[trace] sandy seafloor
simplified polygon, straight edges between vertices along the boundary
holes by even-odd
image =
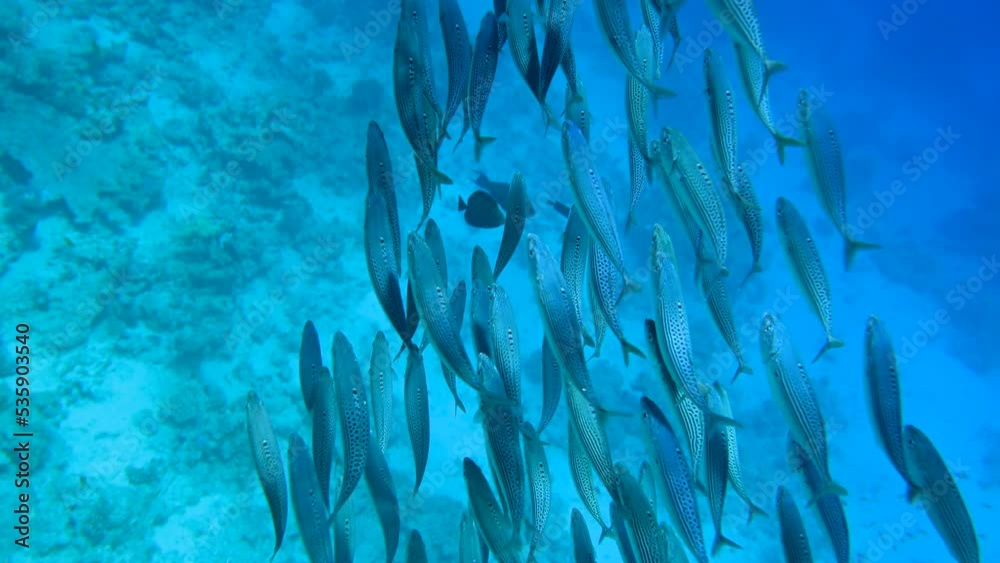
[[[377,329],[399,344],[369,287],[363,256],[364,140],[368,120],[380,122],[397,163],[410,158],[392,99],[391,56],[396,17],[385,26],[369,13],[387,8],[386,2],[233,1],[220,16],[211,2],[0,2],[0,31],[25,39],[0,46],[0,281],[5,338],[12,341],[15,322],[30,323],[33,354],[30,551],[12,545],[12,448],[3,447],[2,549],[9,561],[266,561],[274,534],[247,444],[243,404],[249,388],[261,394],[284,449],[290,432],[309,433],[298,382],[297,353],[303,321],[315,321],[327,352],[335,330],[348,334],[365,369]],[[792,199],[806,216],[826,262],[835,299],[835,333],[848,343],[809,368],[830,427],[831,472],[851,493],[845,499],[853,551],[862,561],[943,562],[950,556],[926,516],[906,503],[902,481],[877,446],[862,394],[862,339],[866,316],[877,313],[909,359],[901,366],[905,421],[925,430],[954,470],[979,534],[983,562],[1000,561],[997,527],[1000,445],[997,423],[997,282],[979,266],[998,252],[994,161],[985,155],[995,144],[995,76],[987,69],[998,53],[982,23],[996,18],[971,2],[913,2],[905,22],[884,38],[877,23],[894,13],[889,1],[818,4],[758,0],[768,52],[791,69],[775,77],[770,93],[776,119],[791,113],[799,87],[824,89],[844,146],[852,221],[898,178],[906,188],[863,233],[884,249],[860,255],[850,274],[842,272],[840,238],[823,215],[809,183],[801,151],[791,149],[784,167],[770,154],[753,178],[767,221],[764,272],[734,296],[736,321],[752,335],[763,312],[778,307],[801,355],[809,358],[823,341],[819,323],[794,285],[776,242],[772,203],[780,194]],[[439,167],[455,179],[432,210],[448,244],[451,283],[468,278],[470,250],[478,243],[494,256],[501,232],[469,229],[454,208],[479,169],[499,180],[521,170],[533,196],[556,180],[563,167],[557,130],[543,134],[537,107],[504,51],[482,128],[499,139],[476,165],[469,137],[454,154],[446,142]],[[432,561],[456,561],[459,516],[467,501],[459,463],[466,454],[486,464],[472,391],[460,388],[470,412],[456,417],[434,353],[426,354],[434,439],[420,498],[410,499],[414,471],[402,408],[402,360],[396,367],[396,422],[388,454],[404,509],[404,540],[413,527],[422,531]],[[748,488],[773,515],[744,526],[745,506],[730,492],[725,528],[746,549],[722,551],[715,562],[780,560],[773,486],[786,483],[802,507],[807,496],[799,478],[784,474],[785,427],[770,398],[754,337],[742,341],[756,374],[739,378],[731,390]],[[586,1],[578,13],[572,39],[594,117],[594,136],[608,135],[598,165],[613,184],[623,227],[627,186],[623,70],[609,55]],[[652,132],[667,123],[684,131],[708,160],[706,113],[700,61],[704,45],[721,53],[736,84],[732,50],[726,37],[714,34],[702,2],[689,2],[680,13],[688,58],[664,76],[680,96],[661,104]],[[624,368],[617,343],[609,334],[600,357],[589,364],[598,391],[615,409],[636,411],[641,392],[663,401],[663,387],[642,359]],[[540,330],[522,251],[499,280],[517,301],[527,414],[534,421],[540,411]],[[564,405],[545,434],[556,488],[541,562],[569,560],[569,508],[582,506],[568,478]],[[701,368],[728,381],[732,361],[693,285],[688,285],[694,344]],[[652,224],[662,221],[683,242],[658,185],[646,191],[637,225],[626,236],[626,258],[638,267],[645,260]],[[363,484],[353,495],[358,562],[382,561],[382,537]],[[644,454],[637,419],[609,421],[615,456],[636,469]],[[622,305],[628,336],[642,345],[642,319],[652,314],[649,285]],[[741,97],[739,111],[741,154],[763,145],[766,133]],[[527,225],[557,252],[564,219],[544,208]],[[413,177],[397,185],[404,231],[419,219],[419,189]],[[904,163],[932,148],[940,129],[959,134],[917,177]],[[731,263],[740,277],[750,262],[746,238],[730,215]],[[803,511],[816,561],[834,561],[815,512]],[[292,515],[277,563],[307,559]],[[437,27],[431,26],[439,97],[446,91],[444,59]],[[465,18],[474,35],[486,3],[464,2]],[[371,42],[346,58],[343,50],[368,23]],[[560,110],[565,82],[559,74],[548,99]],[[613,541],[599,546],[600,561],[619,561]],[[955,299],[956,284],[979,288],[970,298]],[[707,543],[713,537],[706,503],[701,515]],[[927,328],[941,309],[949,321],[937,330]],[[5,375],[4,395],[12,398],[13,378]],[[4,345],[4,364],[13,365],[11,345]],[[886,530],[898,534],[872,550]],[[689,246],[681,244],[682,259],[690,266]]]

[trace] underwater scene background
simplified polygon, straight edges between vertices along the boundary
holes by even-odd
[[[487,546],[501,560],[590,561],[652,561],[699,561],[697,543],[716,562],[827,561],[999,561],[1000,428],[996,423],[999,230],[996,225],[996,7],[978,2],[930,0],[700,2],[569,0],[571,28],[550,17],[554,1],[405,0],[426,14],[426,33],[413,40],[428,56],[394,74],[402,11],[400,0],[209,0],[137,3],[96,0],[0,1],[0,288],[3,292],[5,425],[15,434],[4,448],[3,549],[8,561],[181,562],[320,561],[384,561],[390,535],[399,538],[395,561],[419,561],[417,531],[429,561],[479,561],[459,545]],[[778,148],[745,89],[735,44],[753,50],[709,5],[727,3],[756,15],[769,60],[780,61],[766,87],[774,129],[808,146],[805,119],[814,112],[833,124],[846,197],[843,225],[831,218],[810,174],[813,146]],[[615,236],[624,268],[606,254],[600,277],[633,354],[625,354],[610,328],[598,353],[578,341],[604,322],[586,276],[581,317],[545,318],[547,298],[565,305],[567,277],[538,276],[546,251],[559,264],[569,215],[590,205],[584,236]],[[706,433],[739,439],[727,461],[741,466],[743,496],[730,483],[719,521],[729,544],[713,553],[712,478],[690,475],[687,427],[667,405],[699,397],[717,408],[724,387],[735,423],[709,424]],[[809,489],[804,461],[789,458],[789,413],[773,382],[787,352],[793,378],[807,370],[834,481],[848,494]],[[878,383],[899,392],[903,423],[920,428],[945,464],[943,494],[914,483],[924,502],[906,498],[923,457],[907,450],[907,469],[894,468],[865,390]],[[627,92],[645,92],[647,140],[661,140],[664,127],[683,133],[714,183],[678,206],[672,199],[684,161],[666,144],[639,164],[652,178],[637,183]],[[542,105],[511,52],[525,30],[505,6],[534,13],[535,65],[545,66],[548,36],[568,29],[580,96],[569,95],[566,68],[556,71]],[[459,97],[482,121],[459,141],[466,110],[459,107],[442,138],[437,113],[453,83],[438,5],[467,28],[472,97]],[[729,321],[750,372],[741,374],[698,280],[710,268],[695,253],[728,237],[728,276],[710,277],[727,289]],[[624,58],[636,62],[649,5],[662,26],[663,64],[640,82],[613,50],[604,23],[624,23]],[[508,298],[514,360],[480,352],[476,330],[492,331],[498,314],[477,312],[476,287],[499,293]],[[686,345],[663,326],[681,294],[694,380],[662,367],[650,350]],[[622,484],[635,475],[643,489],[609,489],[591,447],[573,464],[570,432],[602,434]],[[935,493],[953,503],[957,489],[975,530],[948,540],[932,520]],[[301,361],[307,320],[314,325],[333,403],[306,405],[322,370]],[[372,281],[391,279],[405,312],[409,352],[375,366],[405,345]],[[399,240],[365,231],[374,205],[394,191]],[[682,215],[703,200],[724,201],[722,227],[699,220],[702,237],[689,238]],[[722,152],[731,150],[760,207],[728,194]],[[776,504],[780,495],[797,506],[812,557],[785,551],[796,521]],[[784,197],[802,216],[809,240],[780,232],[774,207]],[[581,131],[566,102],[586,116],[586,186],[566,146]],[[481,282],[472,263],[476,246],[493,262],[504,249],[514,251],[494,281]],[[721,142],[709,99],[723,89],[737,127]],[[417,264],[429,224],[438,228],[448,264]],[[760,271],[742,282],[755,263],[744,221],[748,209],[762,217]],[[520,420],[537,426],[552,389],[552,364],[563,397],[536,441]],[[832,335],[845,343],[809,363],[826,340],[815,300],[832,304]],[[692,515],[678,510],[672,479],[695,494],[699,530],[686,536]],[[842,505],[849,536],[830,534],[817,507]],[[893,379],[872,365],[871,315],[890,340],[879,347]],[[435,313],[462,283],[472,296],[455,320]],[[371,174],[373,123],[384,139],[389,175]],[[550,501],[541,520],[538,511],[538,445],[546,462]],[[484,431],[499,412],[518,419],[500,446]],[[820,258],[825,286],[816,290],[816,271],[791,258],[796,243]],[[502,194],[517,172],[531,211],[512,209]],[[732,89],[706,87],[705,53],[713,54]],[[656,436],[668,426],[685,452],[671,463]],[[321,520],[348,480],[354,488],[331,526]],[[844,268],[845,237],[876,244]],[[498,369],[520,383],[516,399],[487,379]],[[661,280],[668,261],[676,270],[681,290],[665,297]],[[326,495],[315,490],[314,457],[332,474]],[[783,324],[780,347],[760,332],[769,317]],[[658,223],[673,242],[673,254],[651,243]],[[399,99],[425,111],[404,128]],[[643,396],[668,411],[669,424],[659,426]],[[591,388],[571,363],[582,346]],[[591,415],[571,422],[568,393]],[[575,343],[543,359],[545,340]],[[412,281],[429,291],[418,304],[406,298]],[[599,523],[578,490],[596,493]],[[366,467],[384,454],[389,479]],[[412,132],[431,138],[433,147],[413,147]],[[655,343],[647,347],[645,319],[655,321]],[[521,480],[503,468],[513,450]],[[321,412],[335,431],[319,440]],[[573,481],[581,462],[592,489]],[[744,497],[767,514],[750,519]],[[405,82],[423,70],[434,85]],[[574,537],[573,509],[588,533]],[[517,541],[493,541],[515,526]],[[387,269],[372,275],[368,255]],[[522,522],[510,519],[518,495]]]

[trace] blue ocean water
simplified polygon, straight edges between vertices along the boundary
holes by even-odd
[[[310,445],[313,425],[299,382],[299,350],[305,321],[316,324],[325,365],[331,366],[334,333],[346,335],[367,378],[373,341],[382,330],[394,354],[401,342],[373,291],[365,260],[366,132],[372,120],[380,126],[393,161],[406,275],[406,237],[421,217],[421,189],[396,105],[392,68],[400,1],[228,0],[142,3],[8,0],[0,4],[0,115],[0,286],[4,293],[6,385],[2,549],[9,561],[266,561],[274,551],[274,526],[247,437],[247,393],[255,390],[269,415],[287,478],[289,437],[296,432]],[[775,495],[784,486],[799,505],[815,562],[837,560],[802,479],[789,469],[785,452],[788,428],[769,389],[757,331],[765,311],[780,316],[798,353],[807,362],[824,341],[823,331],[783,254],[774,217],[776,198],[787,197],[803,214],[828,275],[833,305],[833,333],[847,344],[806,365],[825,419],[832,475],[843,487],[852,561],[934,563],[952,560],[946,544],[921,506],[907,502],[905,483],[881,448],[865,402],[864,337],[867,318],[875,313],[890,333],[899,363],[903,420],[928,434],[953,475],[976,528],[982,562],[1000,561],[997,526],[1000,429],[992,415],[997,393],[997,257],[1000,242],[992,149],[997,121],[995,6],[969,1],[881,0],[807,4],[785,0],[754,2],[769,57],[788,65],[768,83],[774,120],[795,123],[800,88],[820,99],[843,148],[848,224],[882,249],[859,253],[849,273],[842,266],[843,241],[815,194],[802,148],[790,148],[782,165],[740,84],[732,41],[703,1],[684,2],[676,12],[681,39],[674,62],[657,82],[678,94],[657,104],[647,123],[651,140],[667,125],[684,133],[715,179],[702,60],[707,48],[719,55],[735,91],[739,159],[747,165],[764,216],[763,272],[738,285],[752,264],[749,244],[732,206],[727,211],[732,314],[752,373],[729,383],[736,364],[694,281],[694,255],[659,178],[646,188],[628,231],[629,171],[625,68],[612,54],[589,1],[578,6],[570,40],[591,115],[590,140],[594,162],[612,197],[625,260],[642,289],[621,299],[619,313],[626,336],[644,350],[643,319],[655,317],[653,275],[646,267],[654,224],[665,226],[677,249],[696,368],[704,383],[720,380],[732,401],[746,490],[770,515],[747,522],[746,505],[730,490],[724,509],[724,530],[742,549],[723,548],[712,561],[782,561]],[[449,289],[471,278],[473,247],[482,246],[491,262],[501,247],[501,230],[468,226],[457,206],[475,191],[478,174],[506,183],[519,171],[536,210],[510,263],[498,280],[512,300],[520,349],[522,414],[535,423],[542,409],[542,323],[529,270],[528,232],[559,254],[566,221],[547,201],[573,204],[558,126],[545,127],[538,104],[515,66],[509,41],[501,53],[482,123],[482,135],[497,137],[476,162],[471,131],[457,146],[461,109],[438,155],[438,168],[452,178],[430,210],[446,245]],[[402,515],[398,560],[403,562],[413,529],[422,535],[430,561],[458,561],[459,525],[469,500],[462,464],[467,456],[490,474],[477,393],[460,380],[457,390],[468,412],[457,412],[433,347],[424,352],[430,414],[430,456],[418,494],[404,402],[405,355],[393,362],[393,421],[385,451]],[[597,398],[617,415],[604,420],[613,458],[635,474],[652,455],[642,438],[639,397],[669,401],[655,364],[634,356],[626,367],[614,334],[587,363]],[[536,555],[540,562],[572,558],[571,509],[583,512],[600,562],[623,560],[614,540],[603,541],[570,477],[565,397],[542,437],[552,479],[551,508]],[[361,483],[348,501],[355,561],[384,561],[383,536],[368,487]],[[425,0],[437,103],[444,103],[448,70],[435,1]],[[276,563],[309,560],[292,505]],[[460,3],[472,42],[491,3],[465,0]],[[567,81],[559,70],[546,99],[556,115],[562,111]],[[714,536],[708,503],[701,494],[701,523],[707,547]],[[626,0],[631,34],[643,21],[638,0]],[[31,349],[29,376],[18,370],[23,335]],[[475,364],[472,330],[466,318],[461,337]],[[658,489],[658,521],[669,522],[663,490]],[[596,480],[605,520],[611,496]],[[541,16],[535,15],[539,54],[545,33]],[[695,560],[680,546],[668,561]],[[331,489],[338,490],[342,469],[335,464]],[[594,331],[588,299],[583,326]]]

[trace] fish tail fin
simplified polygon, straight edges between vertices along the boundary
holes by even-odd
[[[793,137],[783,135],[777,132],[772,131],[772,136],[776,143],[778,157],[779,159],[779,164],[783,165],[785,161],[785,151],[786,147],[799,147],[804,146],[803,142]]]
[[[742,373],[749,375],[753,375],[753,369],[746,365],[746,363],[741,359],[740,359],[735,373],[731,381],[731,384],[735,382],[739,375]]]
[[[561,122],[553,112],[549,106],[542,101],[542,106],[543,118],[546,134],[550,127],[558,129],[561,125]]]
[[[625,228],[625,232],[627,233],[632,225],[636,223],[636,221],[634,213],[634,209],[630,209],[628,214],[626,223]]]
[[[650,92],[652,96],[652,103],[655,118],[657,114],[657,108],[660,101],[664,99],[676,97],[676,92],[668,88],[654,84],[650,84]]]
[[[595,341],[593,337],[587,332],[586,328],[582,328],[583,338],[584,345],[594,348],[596,347]]]
[[[758,263],[760,262],[755,262],[750,270],[741,283],[740,288],[742,289],[747,283],[754,274],[759,273],[763,271],[763,267]]]
[[[822,355],[828,350],[842,347],[846,344],[841,340],[836,338],[828,334],[826,343],[823,346],[812,361],[814,363],[819,360]]]
[[[766,518],[768,517],[768,513],[758,506],[752,502],[748,500],[747,504],[749,511],[747,521],[748,525],[752,520],[755,515],[759,514]]]
[[[630,293],[637,293],[642,291],[642,285],[631,278],[628,274],[624,274],[623,277],[624,286],[617,302],[620,303],[625,296]]]
[[[480,136],[482,135],[475,134],[475,148],[474,153],[476,162],[480,161],[483,148],[488,144],[490,144],[497,139],[494,137]]]
[[[858,251],[865,250],[873,250],[880,249],[881,245],[857,240],[850,238],[846,238],[845,243],[844,259],[845,271],[849,271],[855,255]]]
[[[715,426],[730,426],[736,428],[742,428],[743,426],[741,423],[734,419],[711,411],[705,411],[707,426],[706,430],[709,430]]]
[[[599,536],[598,545],[600,545],[607,537],[615,538],[616,535],[611,527],[606,525],[602,522],[598,522],[601,527],[601,532]]]
[[[782,62],[773,60],[765,60],[765,72],[759,99],[757,101],[758,106],[763,100],[763,99],[766,94],[770,79],[773,75],[788,69],[786,64]]]
[[[912,504],[917,498],[920,494],[920,489],[912,485],[908,485],[906,494],[907,502]]]
[[[464,199],[460,196],[459,195],[458,204],[458,211],[462,212],[466,210],[467,208],[467,204]]]
[[[715,557],[719,551],[724,545],[735,549],[743,549],[741,545],[723,535],[720,530],[716,535],[716,536],[711,549],[712,556]]]
[[[849,495],[848,494],[847,490],[841,485],[835,482],[831,479],[825,484],[821,490],[817,491],[808,501],[806,507],[810,507],[816,503],[821,498],[828,495],[832,495],[840,497]]]
[[[454,184],[453,180],[449,176],[443,172],[436,168],[436,166],[429,167],[429,171],[434,178],[435,181],[439,184],[445,184],[450,185]]]
[[[625,366],[628,367],[630,355],[634,355],[645,359],[646,357],[645,353],[637,347],[623,338],[621,339],[621,343]]]

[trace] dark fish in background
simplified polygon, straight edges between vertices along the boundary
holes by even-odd
[[[468,92],[470,121],[475,140],[475,161],[479,161],[484,146],[496,138],[481,136],[480,129],[496,71],[500,46],[497,19],[493,12],[488,12],[481,21],[480,29],[477,35],[475,49],[472,62],[472,72]]]
[[[814,504],[820,516],[829,537],[836,556],[837,563],[850,563],[850,547],[849,532],[842,500],[838,495],[830,494],[822,494],[824,483],[819,471],[804,449],[789,436],[787,442],[787,460],[793,472],[802,471],[805,482],[815,500]]]
[[[582,514],[578,509],[574,507],[571,513],[571,528],[573,541],[574,563],[596,563],[596,555],[592,541],[585,521]]]
[[[580,3],[578,0],[552,0],[549,5],[549,9],[545,23],[545,36],[541,61],[540,62],[538,88],[538,100],[544,105],[546,96],[553,79],[569,48],[571,31],[575,12]],[[569,89],[573,91],[575,85],[571,80]]]
[[[330,535],[328,511],[322,500],[312,458],[304,441],[297,433],[293,432],[290,436],[288,450],[288,461],[290,477],[290,488],[293,506],[300,534],[311,563],[330,563],[334,561],[332,540]]]
[[[299,354],[299,367],[300,383],[307,410],[311,411],[314,403],[314,386],[322,371],[322,358],[318,333],[313,322],[307,320],[303,328]]]
[[[448,90],[444,114],[441,124],[441,137],[448,137],[447,127],[468,94],[468,88],[472,54],[472,48],[465,20],[457,0],[439,0],[439,16],[445,47],[448,71]]]
[[[794,500],[783,486],[779,486],[776,497],[776,505],[779,518],[780,535],[786,563],[812,563],[813,559],[806,531],[799,512]]]
[[[474,180],[475,185],[488,193],[509,213],[510,209],[507,208],[511,184],[506,182],[501,182],[490,180],[483,172],[479,172],[477,177]],[[535,215],[536,211],[530,199],[527,199],[527,217],[531,217]]]
[[[493,0],[495,20],[497,21],[497,30],[498,36],[497,51],[501,50],[504,46],[508,39],[508,31],[506,21],[508,19],[503,17],[508,14],[507,8],[508,0]]]
[[[493,273],[494,279],[497,279],[512,257],[523,234],[527,216],[528,201],[526,185],[523,177],[519,172],[515,172],[505,206],[507,213],[500,248],[497,255]]]
[[[505,222],[505,215],[496,200],[485,191],[477,190],[465,201],[460,195],[458,203],[458,210],[464,213],[464,217],[467,224],[473,227],[490,229],[502,226]]]
[[[385,543],[386,563],[392,563],[398,548],[400,529],[400,511],[390,468],[382,451],[378,446],[374,438],[369,441],[369,447],[366,465],[365,477],[383,532]]]
[[[351,495],[359,482],[364,472],[367,460],[368,442],[371,434],[369,416],[369,409],[365,389],[365,382],[361,375],[359,364],[350,342],[342,332],[338,331],[335,335],[333,348],[334,362],[334,379],[342,432],[342,444],[344,451],[343,475],[339,495],[333,511],[334,515],[341,508]]]
[[[287,522],[288,506],[288,496],[284,470],[279,447],[267,413],[258,395],[252,390],[248,392],[246,406],[247,428],[258,477],[265,494],[271,513],[276,537],[274,550],[271,557],[272,561],[281,546]]]
[[[391,161],[384,135],[379,125],[371,120],[368,127],[366,146],[366,168],[369,192],[378,191],[383,197],[386,203],[386,209],[390,227],[392,231],[392,248],[397,272],[401,272],[402,264],[401,260],[402,254],[398,207]]]

